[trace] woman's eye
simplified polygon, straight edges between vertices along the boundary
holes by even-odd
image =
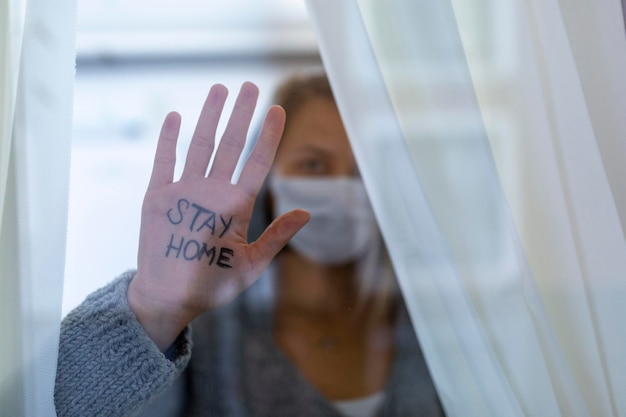
[[[307,159],[303,160],[298,164],[301,171],[304,174],[321,175],[326,173],[327,169],[326,163],[318,159]]]

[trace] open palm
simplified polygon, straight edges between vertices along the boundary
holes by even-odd
[[[165,119],[157,147],[152,176],[143,202],[137,273],[131,282],[128,293],[129,304],[147,332],[161,349],[165,349],[191,320],[204,311],[224,305],[238,295],[258,278],[274,256],[309,219],[308,213],[297,209],[276,219],[256,242],[248,244],[246,237],[255,199],[270,168],[282,133],[285,117],[283,109],[275,105],[269,110],[256,144],[249,157],[236,184],[230,182],[243,149],[259,91],[253,83],[245,83],[241,89],[208,175],[206,173],[214,148],[216,130],[227,94],[226,87],[219,85],[213,86],[207,97],[190,144],[182,176],[178,182],[173,181],[176,145],[180,126],[180,115],[171,112]]]

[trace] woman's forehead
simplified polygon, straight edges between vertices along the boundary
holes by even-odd
[[[309,100],[301,106],[293,114],[287,114],[287,122],[285,131],[283,141],[289,141],[298,138],[310,140],[320,136],[330,136],[334,138],[341,138],[347,140],[347,136],[340,116],[336,104],[332,100],[324,98],[315,98]]]

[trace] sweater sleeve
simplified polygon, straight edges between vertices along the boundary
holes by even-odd
[[[181,373],[187,365],[191,355],[191,341],[189,328],[185,329],[168,351],[168,358],[163,354],[145,332],[127,303],[126,291],[135,271],[129,271],[108,285],[90,295],[84,302],[65,317],[62,322],[55,390],[55,405],[59,417],[99,416],[114,417],[133,416],[154,397],[168,387]]]

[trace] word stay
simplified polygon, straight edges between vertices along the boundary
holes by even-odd
[[[221,239],[229,229],[232,223],[232,216],[226,218],[220,214],[195,203],[193,203],[186,199],[182,198],[177,201],[176,209],[168,209],[167,216],[169,222],[175,226],[187,221],[189,231],[198,232],[206,228],[210,229],[211,235],[216,235]]]

